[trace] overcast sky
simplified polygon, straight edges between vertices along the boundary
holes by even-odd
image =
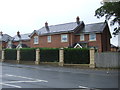
[[[36,30],[44,26],[44,23],[47,21],[49,25],[52,25],[65,23],[72,22],[76,21],[76,17],[79,16],[81,21],[84,21],[85,24],[95,23],[100,22],[104,22],[104,18],[98,19],[94,16],[95,12],[95,10],[101,6],[100,2],[102,1],[100,0],[0,0],[0,31],[2,31],[5,35],[5,33],[11,35],[11,36],[15,36],[17,31],[21,31],[19,32],[23,34],[26,33],[32,33],[34,29],[35,30]],[[117,37],[113,37],[113,38],[111,41],[112,44],[117,45],[118,45]],[[110,27],[112,33],[113,30],[111,28],[113,27]]]

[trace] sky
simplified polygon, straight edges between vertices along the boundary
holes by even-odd
[[[95,14],[95,10],[101,6],[100,2],[103,0],[0,0],[0,31],[4,32],[2,33],[4,34],[8,34],[12,36],[15,36],[18,30],[21,34],[30,33],[31,33],[35,30],[37,30],[44,26],[44,23],[47,21],[49,25],[53,25],[65,23],[74,22],[76,21],[76,17],[79,16],[81,21],[84,21],[85,24],[96,23],[105,21],[105,18],[97,19],[98,18],[94,16]],[[111,43],[117,46],[118,44],[118,37],[114,37],[114,35],[112,39],[111,38]],[[113,32],[113,27],[110,27],[110,31]]]

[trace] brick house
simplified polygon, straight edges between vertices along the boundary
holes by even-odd
[[[3,34],[1,31],[0,33],[0,49],[2,49],[7,48],[7,47],[9,40],[13,40],[13,39],[10,35],[6,34]]]
[[[63,24],[53,25],[49,26],[47,22],[46,22],[44,27],[43,27],[38,30],[34,30],[30,35],[30,46],[33,47],[45,47],[54,48],[71,47],[93,47],[97,49],[98,49],[99,52],[110,51],[110,40],[111,36],[108,25],[106,21],[104,22],[99,23],[87,24],[85,25],[83,21],[80,21],[80,19],[78,16],[76,19],[76,22],[72,22]]]
[[[12,41],[13,45],[17,46],[15,47],[17,48],[23,48],[30,47],[30,36],[29,38],[30,33],[26,34],[20,34],[19,30],[17,33],[18,34],[13,37],[15,39]]]

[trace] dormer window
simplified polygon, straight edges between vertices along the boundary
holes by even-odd
[[[39,40],[38,36],[34,36],[34,44],[39,44]]]

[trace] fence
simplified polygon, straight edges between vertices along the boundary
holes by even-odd
[[[104,52],[102,53],[95,53],[95,59],[96,67],[101,68],[99,67],[104,68],[120,68],[120,52]]]
[[[67,49],[50,49],[46,50],[42,49],[37,49],[33,48],[35,49],[24,50],[26,49],[20,49],[16,50],[16,53],[14,50],[14,54],[12,54],[13,57],[14,56],[15,54],[16,59],[15,57],[16,60],[14,60],[15,62],[20,63],[23,61],[29,62],[28,61],[30,60],[36,64],[39,64],[43,62],[54,62],[52,63],[56,62],[55,63],[57,62],[59,66],[64,66],[66,64],[86,64],[90,67],[93,68],[95,67],[94,62],[94,55],[93,57],[95,50],[93,49],[89,49],[91,50],[85,49],[75,49],[71,51],[70,48],[67,52]],[[5,52],[7,51],[3,50],[2,51],[2,61],[6,61],[10,59],[8,58],[10,57],[11,59],[10,54],[11,56],[10,51],[9,54]],[[6,55],[10,56],[8,57],[7,58],[6,60]],[[69,62],[68,59],[69,59],[72,58]],[[67,57],[70,55],[70,58]],[[76,58],[74,58],[75,56]],[[75,54],[72,54],[73,53]],[[76,56],[77,54],[77,57]],[[14,59],[12,58],[14,57],[11,58]]]

